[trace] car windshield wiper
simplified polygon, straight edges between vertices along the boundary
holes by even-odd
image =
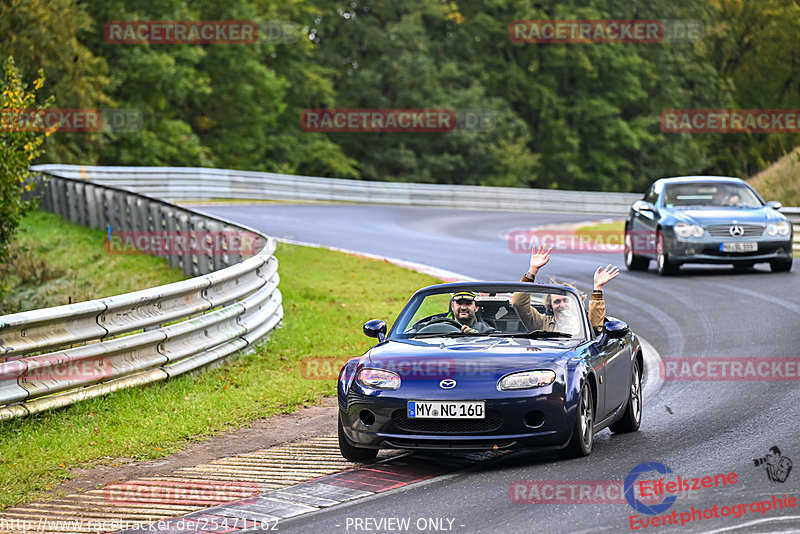
[[[518,333],[509,333],[489,334],[495,336],[517,337],[530,338],[547,338],[551,337],[558,338],[562,337],[567,338],[573,337],[573,335],[565,332],[540,330],[533,330],[533,331]]]

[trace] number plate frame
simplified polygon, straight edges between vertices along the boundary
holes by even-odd
[[[413,419],[486,419],[485,401],[439,401],[417,400],[409,400],[407,403],[407,418]]]
[[[739,253],[758,252],[758,242],[750,241],[746,241],[744,242],[726,242],[720,244],[720,252],[726,252]]]

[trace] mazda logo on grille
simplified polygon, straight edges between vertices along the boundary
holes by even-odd
[[[729,228],[729,232],[731,236],[735,237],[739,237],[744,235],[744,229],[742,226],[738,225],[733,225]]]
[[[451,389],[455,387],[456,385],[456,381],[452,379],[445,379],[440,382],[440,387],[444,389]]]

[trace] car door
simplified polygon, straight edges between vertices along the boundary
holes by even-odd
[[[605,390],[605,407],[609,413],[627,401],[630,387],[631,373],[631,358],[630,345],[625,337],[616,339],[608,339],[601,348],[605,358],[604,370]]]

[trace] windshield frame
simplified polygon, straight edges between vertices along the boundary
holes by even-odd
[[[595,333],[589,322],[585,304],[579,292],[570,287],[559,285],[518,282],[456,282],[458,283],[439,284],[423,288],[414,293],[398,315],[385,339],[396,340],[405,340],[414,339],[414,335],[409,335],[399,332],[399,325],[409,323],[424,300],[430,296],[469,290],[473,290],[478,293],[513,293],[519,291],[525,291],[530,292],[538,290],[555,294],[572,295],[577,299],[580,309],[580,317],[583,327],[583,337],[565,338],[560,339],[588,340],[593,338]],[[479,334],[468,334],[464,336],[478,337]],[[507,334],[509,338],[513,334]],[[498,337],[496,333],[493,337]]]

